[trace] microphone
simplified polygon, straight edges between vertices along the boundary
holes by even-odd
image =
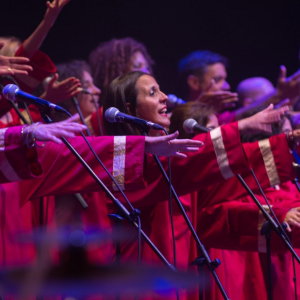
[[[114,107],[109,107],[105,112],[105,119],[109,122],[113,123],[118,122],[133,124],[143,129],[148,128],[146,129],[164,130],[164,128],[158,124],[135,117],[129,115],[121,112],[116,108]]]
[[[49,83],[52,79],[52,77],[48,76],[50,77],[46,77],[43,81],[43,86],[44,90],[46,89]],[[76,89],[83,93],[92,95],[91,93],[84,89],[80,87],[79,87]],[[59,81],[54,82],[57,83],[59,83]]]
[[[52,110],[65,113],[69,115],[69,113],[63,108],[46,100],[39,98],[27,93],[20,90],[19,87],[13,84],[9,84],[5,86],[3,90],[3,94],[5,98],[14,102],[19,101],[34,105],[38,108],[46,112],[48,112]]]
[[[186,101],[185,101],[173,94],[169,94],[168,97],[167,104],[168,108],[172,108],[171,109],[176,107],[177,105],[181,105],[187,103]]]
[[[205,127],[198,124],[195,120],[190,118],[191,119],[186,119],[183,124],[183,129],[188,133],[208,133],[210,130]]]

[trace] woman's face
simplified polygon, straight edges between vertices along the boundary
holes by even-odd
[[[290,120],[288,118],[284,117],[281,125],[281,131],[282,133],[286,133],[290,131],[292,131],[292,126]]]
[[[97,107],[99,106],[98,101],[99,103],[99,96],[101,93],[100,89],[99,89],[94,85],[93,80],[89,72],[83,70],[82,88],[87,91],[93,95],[93,98],[91,95],[87,94],[81,93],[78,95],[78,99],[81,111],[82,111],[83,115],[85,118],[91,114],[96,111],[96,109],[94,101],[95,100]]]
[[[135,71],[139,71],[150,74],[149,68],[149,65],[146,59],[143,54],[139,51],[136,51],[131,57],[128,68],[128,72]]]
[[[143,75],[137,80],[136,87],[138,91],[136,106],[136,117],[144,119],[156,123],[164,127],[167,127],[171,124],[167,116],[167,97],[164,93],[160,91],[159,86],[153,77],[147,75]]]
[[[206,125],[206,128],[210,130],[212,130],[218,127],[219,127],[218,119],[217,119],[216,115],[212,114],[213,115],[210,115],[208,122]]]

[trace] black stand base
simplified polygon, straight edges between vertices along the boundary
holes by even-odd
[[[204,271],[205,265],[211,272],[211,270],[215,270],[221,263],[222,262],[218,259],[213,260],[215,261],[210,261],[209,264],[209,266],[207,260],[203,257],[198,257],[189,265],[193,266],[197,266],[200,281],[199,288],[199,300],[203,300],[204,294],[203,296],[204,288],[203,284],[204,282]]]

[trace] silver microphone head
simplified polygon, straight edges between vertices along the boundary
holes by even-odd
[[[94,95],[93,94],[86,90],[80,87],[79,87],[76,89],[82,93],[90,95]]]
[[[43,81],[43,88],[46,89],[49,83],[52,79],[52,77],[50,76],[48,77],[46,77]]]
[[[186,119],[183,124],[183,128],[185,131],[185,132],[189,133],[193,133],[193,127],[198,123],[195,120],[190,118],[191,119]]]
[[[105,111],[105,119],[109,122],[113,123],[116,122],[116,115],[119,111],[118,109],[114,107],[111,107]]]
[[[9,84],[5,86],[2,93],[3,93],[4,97],[9,100],[14,101],[16,100],[15,94],[19,91],[19,87],[13,84]]]

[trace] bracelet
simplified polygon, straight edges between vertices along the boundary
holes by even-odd
[[[44,147],[46,143],[44,141],[43,145],[38,145],[36,142],[36,135],[35,133],[36,127],[41,123],[39,122],[28,125],[23,126],[21,132],[23,143],[24,144],[29,148],[38,147]],[[26,139],[24,135],[26,131]]]
[[[36,145],[35,144],[34,142],[31,143],[33,144],[29,145],[29,141],[32,141],[33,140],[32,135],[31,128],[32,130],[32,125],[31,125],[27,127],[26,140],[26,145],[28,148],[32,148]]]
[[[288,131],[290,132],[286,132],[286,136],[288,144],[290,149],[293,150],[296,148],[295,138],[293,134],[293,131]]]
[[[27,124],[23,126],[21,130],[21,137],[23,144],[25,144],[24,129],[30,125]]]
[[[38,145],[36,142],[36,137],[35,133],[36,127],[40,124],[42,123],[40,122],[36,122],[38,123],[33,124],[32,134],[33,138],[33,142],[36,147],[44,148],[42,147],[44,147],[46,143],[45,142],[41,145]]]

